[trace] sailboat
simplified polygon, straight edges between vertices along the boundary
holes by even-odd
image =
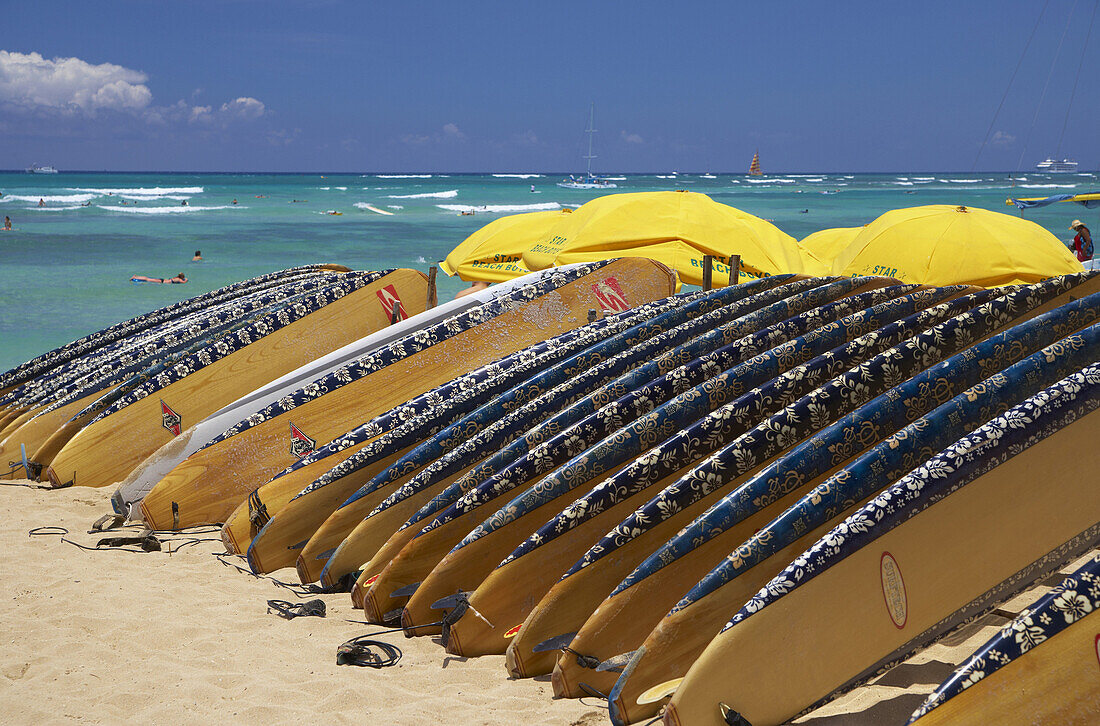
[[[596,131],[594,127],[594,103],[590,108],[590,117],[588,125],[585,131],[588,136],[588,154],[584,157],[587,161],[587,167],[585,175],[581,177],[569,176],[567,180],[558,183],[557,186],[570,189],[608,189],[617,188],[617,185],[602,177],[594,175],[591,170],[591,160],[597,157],[593,154],[592,145],[592,136]]]
[[[763,175],[760,167],[758,150],[756,151],[750,164],[749,171],[749,176],[761,176]]]

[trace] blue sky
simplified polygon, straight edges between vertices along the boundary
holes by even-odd
[[[977,162],[977,169],[1016,170],[1055,153],[1070,108],[1061,151],[1089,169],[1099,168],[1100,81],[1095,73],[1100,21],[1094,27],[1071,109],[1069,103],[1096,0],[1050,0],[1039,23],[1043,2],[605,2],[301,2],[221,0],[214,2],[8,3],[0,19],[0,169],[48,162],[65,169],[263,171],[564,171],[580,170],[589,102],[597,104],[596,168],[605,171],[743,171],[756,148],[769,171],[970,171],[988,130],[991,138]],[[1029,37],[1038,28],[996,121],[990,126]]]

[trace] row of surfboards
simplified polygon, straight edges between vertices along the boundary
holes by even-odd
[[[222,522],[224,544],[260,574],[295,565],[302,581],[348,588],[371,622],[400,623],[408,635],[442,634],[449,653],[470,656],[502,652],[515,678],[549,674],[558,697],[606,694],[615,724],[644,722],[664,707],[666,723],[781,723],[852,688],[1094,547],[1100,530],[1100,503],[1089,484],[1098,457],[1090,441],[1100,394],[1100,276],[1088,272],[1017,288],[920,287],[882,278],[770,277],[720,290],[672,295],[676,278],[657,262],[624,259],[548,270],[412,316],[268,382],[252,376],[211,408],[174,424],[158,409],[112,418],[154,394],[164,402],[168,387],[114,399],[130,403],[83,422],[56,454],[31,457],[54,484],[121,485],[113,498],[116,509],[159,530]],[[1076,678],[1075,685],[1044,696],[1058,708],[1086,708],[1097,682]],[[201,391],[253,370],[247,360],[195,387]],[[65,363],[50,361],[19,384],[60,376]],[[7,419],[0,419],[2,445],[10,451],[16,433]],[[133,440],[146,447],[120,462],[113,454]],[[983,723],[986,704],[960,710]],[[937,722],[931,698],[920,723]],[[1034,660],[1035,648],[1019,650],[1017,661]]]

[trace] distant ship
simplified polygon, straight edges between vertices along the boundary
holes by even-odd
[[[587,170],[584,176],[578,177],[570,175],[568,179],[558,183],[557,186],[570,189],[608,189],[617,188],[617,185],[604,178],[594,175],[591,170],[591,161],[596,157],[592,152],[592,136],[596,131],[593,126],[594,118],[594,103],[590,108],[590,117],[588,127],[585,131],[588,136],[588,154],[584,157],[587,161]]]
[[[40,174],[56,174],[58,173],[57,169],[49,165],[43,165],[33,164],[25,170],[26,172]]]
[[[1036,170],[1041,172],[1056,173],[1075,172],[1078,166],[1078,162],[1072,160],[1066,159],[1059,161],[1052,158],[1048,158],[1036,165]]]
[[[763,175],[760,167],[758,150],[757,152],[755,152],[749,168],[749,176],[761,176]]]

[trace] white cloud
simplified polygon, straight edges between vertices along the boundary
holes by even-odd
[[[211,115],[212,107],[198,105],[190,108],[188,120],[190,123],[203,122],[207,122],[211,120]]]
[[[233,117],[245,119],[253,119],[258,118],[263,115],[266,111],[265,105],[260,101],[251,97],[239,97],[233,101],[223,104],[220,109],[222,113]]]
[[[152,93],[144,83],[149,79],[145,73],[109,63],[94,65],[77,58],[62,58],[46,59],[36,52],[27,54],[0,50],[0,101],[31,109],[43,108],[63,112],[93,114],[100,109],[123,110],[142,110],[152,102]]]
[[[639,135],[635,133],[629,133],[622,129],[621,134],[621,139],[627,143],[636,144],[640,144],[644,143],[643,138]]]
[[[461,140],[466,138],[465,134],[453,123],[448,123],[443,126],[443,132],[446,137]]]
[[[1016,140],[1015,136],[999,130],[992,136],[990,143],[994,145],[1003,146],[1007,146],[1013,144]]]

